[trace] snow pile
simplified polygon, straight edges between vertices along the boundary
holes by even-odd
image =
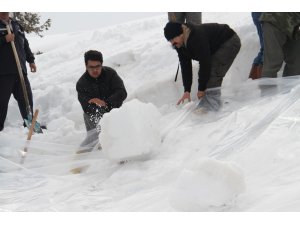
[[[148,104],[140,102],[139,100],[134,99],[126,103],[120,109],[114,109],[109,113],[104,115],[100,122],[101,127],[100,140],[104,155],[111,161],[117,161],[137,159],[143,158],[149,155],[161,142],[159,121],[161,116],[157,109],[153,104],[149,103]]]
[[[184,169],[178,178],[173,191],[170,197],[170,202],[175,209],[182,211],[199,211],[218,210],[217,207],[224,207],[231,203],[234,199],[234,198],[245,190],[245,183],[243,173],[235,164],[228,162],[223,162],[213,159],[206,158],[206,159],[197,160],[188,168]]]

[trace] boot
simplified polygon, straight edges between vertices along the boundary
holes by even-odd
[[[263,65],[259,64],[261,65],[258,65],[258,69],[257,74],[260,79],[262,75],[262,73]]]
[[[197,107],[197,112],[206,113],[210,111],[219,111],[222,105],[221,100],[221,92],[220,88],[213,88],[211,89],[207,89],[205,94],[200,101]]]
[[[260,65],[257,65],[253,64],[249,75],[249,78],[253,79],[253,80],[261,78],[262,72],[262,67],[261,63]]]

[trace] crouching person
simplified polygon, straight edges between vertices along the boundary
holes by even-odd
[[[168,22],[164,29],[164,34],[167,39],[177,51],[181,67],[184,92],[177,104],[181,104],[186,100],[191,101],[191,96],[190,95],[192,83],[192,60],[199,61],[200,67],[198,74],[198,90],[197,95],[198,99],[201,99],[199,107],[204,107],[208,110],[212,110],[216,111],[221,107],[220,98],[221,93],[220,89],[224,77],[232,64],[240,49],[241,45],[238,35],[228,25],[224,24],[211,23],[198,25],[187,24],[183,24],[172,22]]]
[[[114,108],[119,108],[127,97],[127,93],[124,84],[122,80],[115,70],[109,67],[103,66],[103,57],[100,51],[90,50],[85,53],[84,57],[86,68],[86,72],[81,76],[76,85],[76,89],[78,93],[78,99],[84,112],[83,115],[87,132],[87,136],[81,144],[81,147],[87,147],[92,150],[99,142],[98,137],[100,130],[100,126],[97,126],[104,113],[110,112]]]

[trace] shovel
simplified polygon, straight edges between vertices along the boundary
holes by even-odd
[[[26,125],[27,128],[30,129],[32,122],[33,117],[31,108],[29,102],[28,96],[24,79],[24,77],[21,66],[19,58],[14,41],[10,41],[11,44],[16,62],[19,76],[21,83],[23,93],[25,101],[26,106],[27,118],[24,119],[24,121]],[[37,133],[43,133],[41,126],[38,122],[35,122],[34,124],[33,131]],[[9,24],[6,25],[6,27],[9,35],[10,33],[11,35],[11,30]]]
[[[21,158],[20,164],[23,164],[25,160],[26,154],[27,154],[30,143],[31,138],[34,131],[34,126],[35,128],[36,121],[39,111],[40,110],[36,109],[34,114],[32,122],[30,127],[29,130],[27,138],[27,141],[25,145],[24,150],[20,153],[22,153],[22,157]]]

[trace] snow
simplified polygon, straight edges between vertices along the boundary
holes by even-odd
[[[158,148],[161,142],[160,127],[159,123],[161,116],[157,108],[153,104],[149,103],[146,104],[134,99],[124,104],[121,108],[113,109],[110,113],[104,114],[103,118],[100,122],[102,132],[100,133],[99,138],[101,142],[102,149],[105,157],[112,161],[119,162],[123,161],[143,159],[148,157],[157,148]]]
[[[224,162],[214,159],[204,158],[202,159],[195,160],[192,165],[182,171],[177,180],[172,194],[170,198],[170,201],[173,206],[180,211],[207,211],[208,208],[212,211],[220,209],[224,206],[228,207],[234,201],[236,196],[245,191],[245,180],[242,171],[234,163],[228,162]]]
[[[204,22],[228,23],[240,36],[242,44],[241,50],[225,78],[222,93],[223,108],[218,112],[200,114],[193,111],[198,102],[196,98],[198,64],[193,62],[194,82],[192,93],[192,102],[175,106],[183,91],[181,77],[175,84],[174,79],[178,61],[177,55],[163,36],[163,28],[167,21],[166,15],[126,23],[95,30],[46,36],[41,39],[37,37],[30,37],[30,45],[34,52],[44,52],[36,57],[37,74],[29,74],[34,95],[34,107],[40,110],[38,121],[47,124],[48,128],[43,134],[34,134],[30,142],[26,142],[28,130],[23,127],[16,102],[11,98],[4,131],[0,133],[0,211],[180,211],[299,211],[300,169],[299,135],[300,80],[298,76],[290,78],[267,79],[259,81],[247,80],[252,61],[259,48],[258,38],[249,13],[203,13]],[[103,118],[100,139],[103,149],[81,154],[76,154],[79,145],[86,135],[81,108],[74,85],[85,70],[83,58],[84,52],[91,49],[100,50],[104,56],[104,65],[113,67],[123,79],[128,92],[128,97],[122,108],[114,110]],[[261,93],[261,85],[276,82],[279,87],[272,93],[268,91]],[[76,174],[69,172],[75,168],[83,168],[82,173]],[[127,163],[119,164],[119,160],[129,159]],[[175,198],[172,193],[180,192]]]

